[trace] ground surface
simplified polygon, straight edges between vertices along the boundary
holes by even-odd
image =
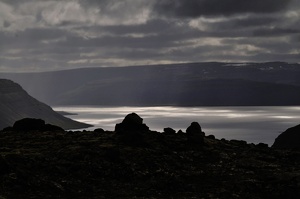
[[[300,153],[296,151],[275,150],[264,146],[257,146],[241,141],[228,141],[205,137],[203,144],[199,136],[191,137],[184,133],[180,134],[150,132],[137,132],[124,134],[112,132],[63,132],[0,132],[0,198],[153,198],[300,198]]]

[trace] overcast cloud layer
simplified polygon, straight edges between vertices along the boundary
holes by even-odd
[[[300,62],[300,0],[174,0],[0,0],[0,72],[23,71],[44,71],[88,67],[99,67],[192,62],[219,61],[230,62],[258,62],[273,61]]]

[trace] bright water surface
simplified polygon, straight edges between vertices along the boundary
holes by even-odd
[[[74,113],[78,114],[66,116],[78,121],[94,125],[95,126],[86,130],[92,130],[96,128],[102,128],[105,130],[114,130],[115,124],[120,123],[127,114],[134,112],[141,116],[144,120],[144,123],[148,125],[151,130],[162,132],[164,127],[170,127],[176,130],[182,129],[184,132],[193,120],[199,123],[206,135],[213,134],[219,139],[224,138],[229,140],[231,139],[244,140],[250,143],[258,143],[263,142],[272,145],[275,139],[279,134],[287,129],[300,123],[300,106],[290,106],[268,107],[106,107],[84,106],[70,106],[66,107],[55,107],[54,110],[59,111],[65,111],[70,113]]]

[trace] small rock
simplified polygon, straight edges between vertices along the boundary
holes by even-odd
[[[268,148],[268,144],[262,143],[258,143],[260,144],[255,145],[261,148]]]
[[[60,127],[50,124],[45,124],[42,128],[41,130],[44,131],[63,131],[65,130]]]
[[[210,139],[215,139],[215,136],[213,135],[208,135],[207,138]]]
[[[230,141],[230,142],[236,145],[241,146],[247,145],[247,142],[243,140],[237,140],[233,139],[231,140]]]
[[[98,128],[93,131],[96,133],[104,133],[105,132],[102,128]]]
[[[164,133],[169,134],[174,134],[177,132],[175,130],[169,127],[165,128],[164,129]]]

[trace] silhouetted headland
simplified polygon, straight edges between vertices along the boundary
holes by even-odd
[[[274,144],[272,146],[273,148],[282,149],[300,149],[300,125],[298,125],[293,127],[292,127],[288,129],[277,137],[275,140]]]
[[[212,135],[206,135],[198,122],[193,122],[185,130],[181,130],[176,133],[171,127],[166,127],[163,133],[152,131],[137,114],[131,113],[125,117],[123,121],[115,126],[115,131],[106,131],[100,128],[93,131],[65,131],[59,127],[47,128],[44,121],[33,119],[27,119],[16,122],[13,126],[0,132],[0,182],[0,198],[126,198],[276,198],[300,198],[300,150],[283,150],[269,147],[262,143],[256,145],[245,142],[247,141],[217,139]],[[296,139],[292,135],[291,139]]]
[[[65,117],[58,113],[53,111],[51,107],[39,101],[32,97],[19,85],[13,81],[4,79],[0,79],[0,129],[8,126],[12,126],[16,120],[19,120],[25,118],[39,118],[47,122],[61,127],[65,129],[77,129],[90,127],[91,125],[86,124],[75,121]]]

